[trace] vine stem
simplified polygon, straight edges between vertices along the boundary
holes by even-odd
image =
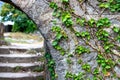
[[[120,52],[119,52],[116,50],[111,50],[112,53],[115,54],[115,55],[120,57]]]
[[[120,47],[112,37],[109,36],[107,37],[113,41],[115,46]]]
[[[84,1],[80,2],[80,6],[81,5],[87,0],[83,0]]]
[[[94,35],[96,31],[93,31],[93,29],[90,29],[91,34],[96,46],[98,49],[98,50],[102,49],[101,52],[102,54],[103,50],[102,52],[103,48],[99,45],[101,44],[98,44],[98,39],[97,41],[95,36],[96,35]]]
[[[98,51],[100,51],[96,48],[84,38],[82,38],[84,42],[94,49],[94,50]]]
[[[101,18],[101,16],[104,12],[106,9],[107,8],[104,8],[99,15]]]

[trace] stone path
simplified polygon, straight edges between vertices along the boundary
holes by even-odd
[[[44,69],[45,71],[44,58],[43,41],[37,44],[23,44],[23,43],[21,44],[13,43],[12,42],[10,46],[0,46],[0,80],[45,80],[45,74]]]

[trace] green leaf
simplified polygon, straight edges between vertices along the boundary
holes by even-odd
[[[33,21],[29,19],[26,15],[27,14],[25,14],[17,9],[13,6],[9,4],[6,3],[2,5],[0,12],[0,16],[4,17],[2,19],[3,22],[7,21],[11,21],[15,23],[14,24],[12,27],[12,32],[20,32],[29,33],[33,33],[36,29],[37,31],[37,28]]]
[[[108,3],[102,3],[98,6],[101,8],[109,8],[110,4]]]
[[[88,22],[88,25],[91,27],[93,27],[95,23],[95,20],[94,19],[90,19]]]
[[[115,0],[109,0],[110,4],[111,3]]]
[[[49,6],[51,7],[49,8],[55,9],[59,8],[58,7],[56,3],[54,2],[50,2]]]
[[[120,36],[118,34],[117,39],[120,43]]]
[[[99,74],[99,69],[95,68],[97,69],[94,69],[93,73],[94,75]]]
[[[104,46],[103,46],[106,52],[110,52],[110,49],[114,47],[114,45],[112,43],[108,42],[104,43]]]
[[[108,37],[110,35],[107,33],[103,33],[103,35]]]
[[[105,50],[109,49],[109,46],[105,46],[104,48]]]
[[[82,32],[80,34],[81,37],[86,38],[89,40],[90,40],[90,33],[86,31]]]
[[[117,33],[120,31],[120,28],[116,27],[113,27],[113,31]]]
[[[78,38],[79,37],[81,36],[80,32],[75,32],[75,34]]]
[[[53,26],[52,29],[53,32],[55,32],[59,33],[61,30],[60,26]]]
[[[118,4],[119,2],[120,4],[120,0],[116,0]]]
[[[102,26],[104,24],[100,23],[97,23],[97,27]]]
[[[61,50],[60,53],[63,57],[65,55],[65,51],[63,50]]]
[[[85,71],[90,72],[90,68],[91,68],[89,64],[85,63],[87,64],[83,64],[82,67],[82,69],[87,70]]]
[[[80,26],[84,26],[85,22],[85,21],[84,17],[83,19],[77,18],[76,21],[76,23],[80,25]]]
[[[70,27],[74,24],[73,23],[72,19],[67,19],[64,23],[66,27]]]
[[[56,46],[58,43],[59,42],[55,40],[52,42],[52,46]]]
[[[98,40],[107,41],[108,39],[109,33],[107,31],[100,29],[101,30],[97,31],[96,35],[98,39]]]
[[[98,28],[110,27],[111,23],[109,19],[107,18],[102,18],[98,20],[96,24]]]
[[[75,54],[76,53],[80,55],[84,53],[89,53],[91,51],[89,49],[82,46],[77,46],[75,50]]]
[[[109,66],[104,67],[107,69],[108,69],[112,68]]]
[[[72,17],[71,16],[70,13],[66,12],[63,12],[62,15],[62,22],[64,22],[68,19]]]
[[[78,61],[78,64],[81,64],[83,62],[80,58]]]
[[[62,12],[60,11],[62,10],[54,10],[53,14],[51,14],[55,17],[60,18]]]
[[[107,65],[104,63],[101,64],[103,68],[104,67]]]
[[[63,3],[68,3],[70,1],[68,0],[62,0]]]
[[[56,36],[56,40],[60,40],[62,38],[62,34],[58,33]]]
[[[61,46],[57,45],[56,44],[55,49],[60,50],[62,49]]]
[[[66,27],[71,27],[73,25],[73,21],[72,21],[70,13],[66,12],[63,12],[62,15],[61,20],[62,18],[62,22],[65,24]]]

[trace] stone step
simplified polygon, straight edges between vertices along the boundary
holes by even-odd
[[[31,72],[21,73],[9,73],[1,72],[0,75],[0,80],[45,80],[44,77],[44,72],[38,73]]]
[[[23,72],[28,71],[39,72],[44,71],[44,63],[39,62],[35,62],[33,63],[0,63],[0,72]]]
[[[41,62],[43,58],[44,58],[42,54],[40,53],[38,54],[0,54],[0,62],[4,62],[13,63],[24,63],[22,62],[26,63],[29,62],[27,63],[31,62],[40,61],[41,59]]]
[[[43,51],[42,52],[44,51],[43,45],[38,47],[35,47],[35,45],[32,49],[32,44],[29,48],[29,46],[0,46],[0,54],[4,54],[17,53],[28,53],[32,51],[34,53]]]

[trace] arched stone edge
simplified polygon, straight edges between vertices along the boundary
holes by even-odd
[[[48,47],[46,41],[47,43],[47,41],[44,36],[41,32],[39,28],[39,26],[40,26],[42,25],[37,25],[34,20],[33,20],[29,17],[27,13],[24,12],[20,7],[16,5],[10,0],[0,0],[1,1],[9,4],[13,6],[24,13],[24,15],[25,13],[27,17],[33,21],[39,31],[42,36],[44,40],[44,50],[45,54],[50,53],[50,51]],[[45,66],[45,73],[46,71],[45,76],[45,80],[51,80],[51,76],[49,74],[51,73],[47,70],[47,66]],[[47,64],[47,60],[46,59],[45,64]]]

